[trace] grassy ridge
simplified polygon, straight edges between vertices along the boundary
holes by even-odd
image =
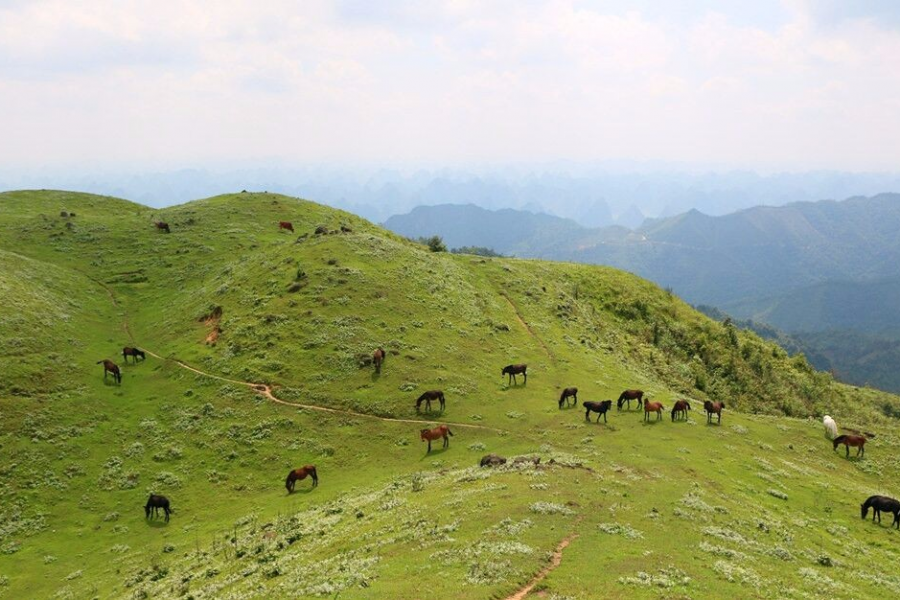
[[[4,528],[0,529],[1,593],[20,596],[262,597],[279,593],[369,598],[418,598],[425,580],[436,597],[504,597],[526,582],[562,538],[576,531],[561,566],[540,585],[559,597],[672,596],[816,596],[825,588],[835,597],[884,596],[900,589],[896,578],[865,579],[851,565],[859,552],[884,565],[896,560],[889,532],[858,521],[858,502],[897,475],[895,424],[876,407],[896,397],[842,386],[759,338],[709,320],[650,283],[613,269],[430,253],[347,213],[273,194],[234,194],[156,212],[124,201],[60,192],[19,192],[0,195],[1,284],[18,308],[16,319],[0,319],[4,344],[0,360],[18,365],[0,388]],[[723,399],[729,406],[723,427],[707,427],[697,404],[689,422],[643,424],[638,412],[611,415],[609,425],[585,424],[581,411],[556,408],[560,388],[577,384],[581,400],[614,397],[624,387],[641,387],[668,406],[674,397]],[[104,385],[96,359],[114,357],[131,338],[140,346],[234,380],[270,383],[281,400],[361,413],[328,413],[274,404],[246,387],[189,372],[166,359],[125,367],[123,386]],[[879,433],[865,461],[848,461],[831,452],[818,423],[775,415],[822,415]],[[533,453],[567,466],[503,469],[486,473],[470,467],[488,450],[507,455]],[[417,429],[440,420],[458,424],[450,449],[425,456]],[[282,480],[289,467],[317,463],[322,486],[286,497]],[[144,522],[141,507],[149,490],[170,496],[177,511],[168,527]],[[449,400],[446,414],[417,417],[412,403],[422,390],[444,388]],[[498,376],[501,365],[528,362],[529,385],[508,388]],[[359,363],[379,343],[390,351],[381,377]],[[221,306],[220,335],[215,345],[203,343],[213,326],[201,319]],[[150,224],[155,217],[171,223],[172,234],[158,233]],[[297,235],[277,231],[279,220],[292,220]],[[65,359],[48,374],[53,348]]]

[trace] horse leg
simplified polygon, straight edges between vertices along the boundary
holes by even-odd
[[[168,523],[169,521],[170,510],[168,506],[164,506],[165,518],[165,522]]]
[[[428,448],[427,452],[430,453],[431,451],[431,441],[429,438],[428,443]]]
[[[446,435],[444,435],[443,440],[443,448],[447,448],[449,445],[449,437]]]
[[[602,414],[604,418],[604,422],[607,423],[608,423],[607,418],[605,410]],[[598,418],[598,423],[599,421],[599,416]]]
[[[849,457],[849,444],[845,444],[845,448],[846,452],[845,456],[848,457]]]

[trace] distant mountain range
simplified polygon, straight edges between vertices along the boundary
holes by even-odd
[[[840,364],[833,365],[848,381],[867,383],[856,376],[860,366],[847,367],[876,348],[883,361],[889,344],[900,337],[900,194],[882,194],[871,197],[856,197],[841,201],[798,202],[779,207],[756,207],[721,216],[710,216],[694,210],[665,219],[649,219],[636,229],[620,227],[590,228],[571,220],[517,210],[489,211],[470,205],[420,206],[408,214],[389,218],[385,227],[406,236],[441,235],[449,246],[488,246],[499,252],[518,256],[608,265],[628,270],[669,288],[691,303],[715,306],[738,319],[766,323],[804,340],[806,351],[832,355]],[[835,352],[836,331],[853,337],[854,356]],[[893,351],[891,368],[898,367]],[[823,344],[831,347],[830,353],[823,353]],[[900,389],[898,380],[891,388]]]

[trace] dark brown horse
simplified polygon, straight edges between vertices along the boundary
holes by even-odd
[[[306,465],[306,466],[292,470],[288,474],[285,482],[286,488],[289,494],[293,492],[297,480],[302,480],[309,476],[312,478],[312,488],[318,486],[318,479],[316,469],[316,467],[312,465]]]
[[[121,373],[120,369],[116,364],[109,360],[102,360],[95,363],[104,365],[104,379],[106,380],[108,373],[112,373],[117,383],[120,384],[121,382]]]
[[[661,420],[662,418],[661,414],[664,409],[664,407],[661,402],[652,402],[648,401],[643,403],[645,415],[644,420],[647,421],[649,420],[649,415],[652,411],[657,413],[657,420]]]
[[[644,392],[641,390],[632,389],[630,390],[626,390],[621,393],[617,401],[617,409],[621,410],[622,406],[627,402],[627,407],[630,411],[630,404],[631,400],[637,400],[637,406],[640,410],[642,406]]]
[[[845,444],[846,456],[849,457],[849,447],[852,446],[859,448],[856,456],[865,455],[865,444],[867,440],[864,436],[852,435],[841,435],[833,440],[833,448],[836,452],[838,446],[841,444]]]
[[[128,357],[131,356],[134,363],[138,362],[137,361],[138,357],[142,360],[146,359],[145,352],[137,348],[131,347],[123,347],[123,359],[126,364],[128,363]]]
[[[449,447],[449,440],[448,436],[454,436],[447,425],[440,425],[432,429],[422,429],[420,432],[421,441],[428,441],[428,451],[430,454],[431,448],[431,442],[436,439],[443,438],[443,448]]]
[[[294,230],[291,222],[285,221],[280,221],[279,224],[279,230],[283,229],[291,231],[293,234]]]
[[[726,407],[724,402],[713,402],[708,400],[704,402],[704,409],[707,413],[707,424],[711,423],[712,414],[716,414],[718,418],[717,420],[717,424],[721,424],[721,417],[722,409]]]
[[[516,364],[514,365],[508,365],[502,369],[501,376],[505,375],[509,375],[509,385],[514,383],[517,385],[516,375],[524,375],[524,384],[527,384],[527,364]]]
[[[679,415],[685,420],[687,420],[687,411],[692,410],[691,407],[690,402],[686,400],[679,400],[675,402],[675,403],[671,413],[671,416],[673,423]]]
[[[577,396],[578,390],[575,386],[563,389],[559,401],[559,408],[562,409],[564,402],[568,407],[569,403],[567,401],[568,398],[574,398],[573,405],[577,405]]]
[[[165,231],[166,233],[170,233],[170,228],[167,222],[155,222],[155,227],[158,229],[156,230]]]
[[[373,365],[374,363],[376,373],[380,373],[382,364],[386,356],[385,350],[379,346],[373,353]]]
[[[589,421],[591,412],[597,412],[598,416],[596,422],[599,422],[600,416],[603,416],[605,423],[608,423],[607,418],[607,413],[610,409],[612,405],[612,400],[606,400],[602,401],[586,401],[581,404],[586,408],[585,419]]]
[[[434,400],[439,402],[441,412],[443,412],[445,408],[445,400],[444,393],[440,390],[431,390],[423,393],[416,401],[416,411],[419,412],[422,402],[426,402],[426,410],[430,412],[431,410],[431,401]]]
[[[150,518],[152,511],[155,519],[158,515],[159,508],[162,508],[165,514],[165,522],[169,522],[169,517],[170,513],[174,513],[174,509],[171,509],[169,500],[165,496],[151,494],[145,506],[145,518]]]
[[[875,495],[868,498],[861,506],[861,518],[865,520],[870,506],[873,510],[873,524],[877,515],[878,523],[881,524],[881,511],[890,512],[895,516],[892,525],[900,529],[900,501],[893,498]]]

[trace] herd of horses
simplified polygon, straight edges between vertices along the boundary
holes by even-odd
[[[638,410],[643,408],[645,422],[649,421],[651,413],[656,413],[656,421],[662,420],[662,411],[666,409],[661,402],[649,401],[642,390],[629,389],[622,392],[616,402],[617,410],[631,410],[631,402],[636,401]],[[873,521],[881,522],[881,511],[893,513],[894,519],[892,525],[900,529],[900,501],[882,496],[871,496],[861,506],[862,519],[866,518],[869,508],[873,508]],[[288,494],[293,493],[296,481],[310,477],[314,489],[318,484],[318,477],[315,465],[308,465],[290,471],[285,481]],[[428,444],[427,453],[432,451],[431,441],[443,439],[443,448],[449,448],[449,437],[454,435],[447,425],[439,425],[434,428],[420,430],[420,438]],[[174,510],[165,496],[151,494],[145,506],[146,517],[158,517],[160,508],[164,510],[166,523]],[[864,456],[866,437],[859,435],[832,435],[834,451],[843,443],[849,458],[849,447],[857,447],[857,456]],[[415,403],[416,413],[420,412],[423,402],[428,413],[432,411],[432,401],[438,402],[442,414],[446,407],[445,394],[440,390],[429,390],[419,396]],[[591,413],[597,413],[596,423],[602,417],[607,424],[607,415],[612,405],[612,400],[582,402],[585,412],[585,420],[590,422]],[[523,376],[523,385],[527,385],[527,364],[511,364],[502,368],[501,377],[508,376],[508,385],[518,385],[517,376]],[[687,399],[676,400],[671,411],[671,421],[687,420],[691,405]],[[716,415],[716,423],[720,425],[724,402],[707,401],[703,402],[708,424],[712,424],[712,417]],[[562,390],[558,403],[559,408],[577,406],[578,387],[567,387]],[[104,381],[110,373],[117,384],[121,386],[122,376],[120,367],[111,360],[105,359],[97,362],[104,367]],[[146,359],[145,352],[137,348],[125,346],[122,352],[126,365],[130,356],[133,364]],[[385,349],[379,347],[373,352],[372,361],[376,373],[380,374],[386,355]],[[172,233],[169,223],[155,220],[154,225],[159,232]],[[292,222],[279,220],[278,229],[294,232]],[[836,427],[830,417],[825,416],[826,430],[836,434]]]

